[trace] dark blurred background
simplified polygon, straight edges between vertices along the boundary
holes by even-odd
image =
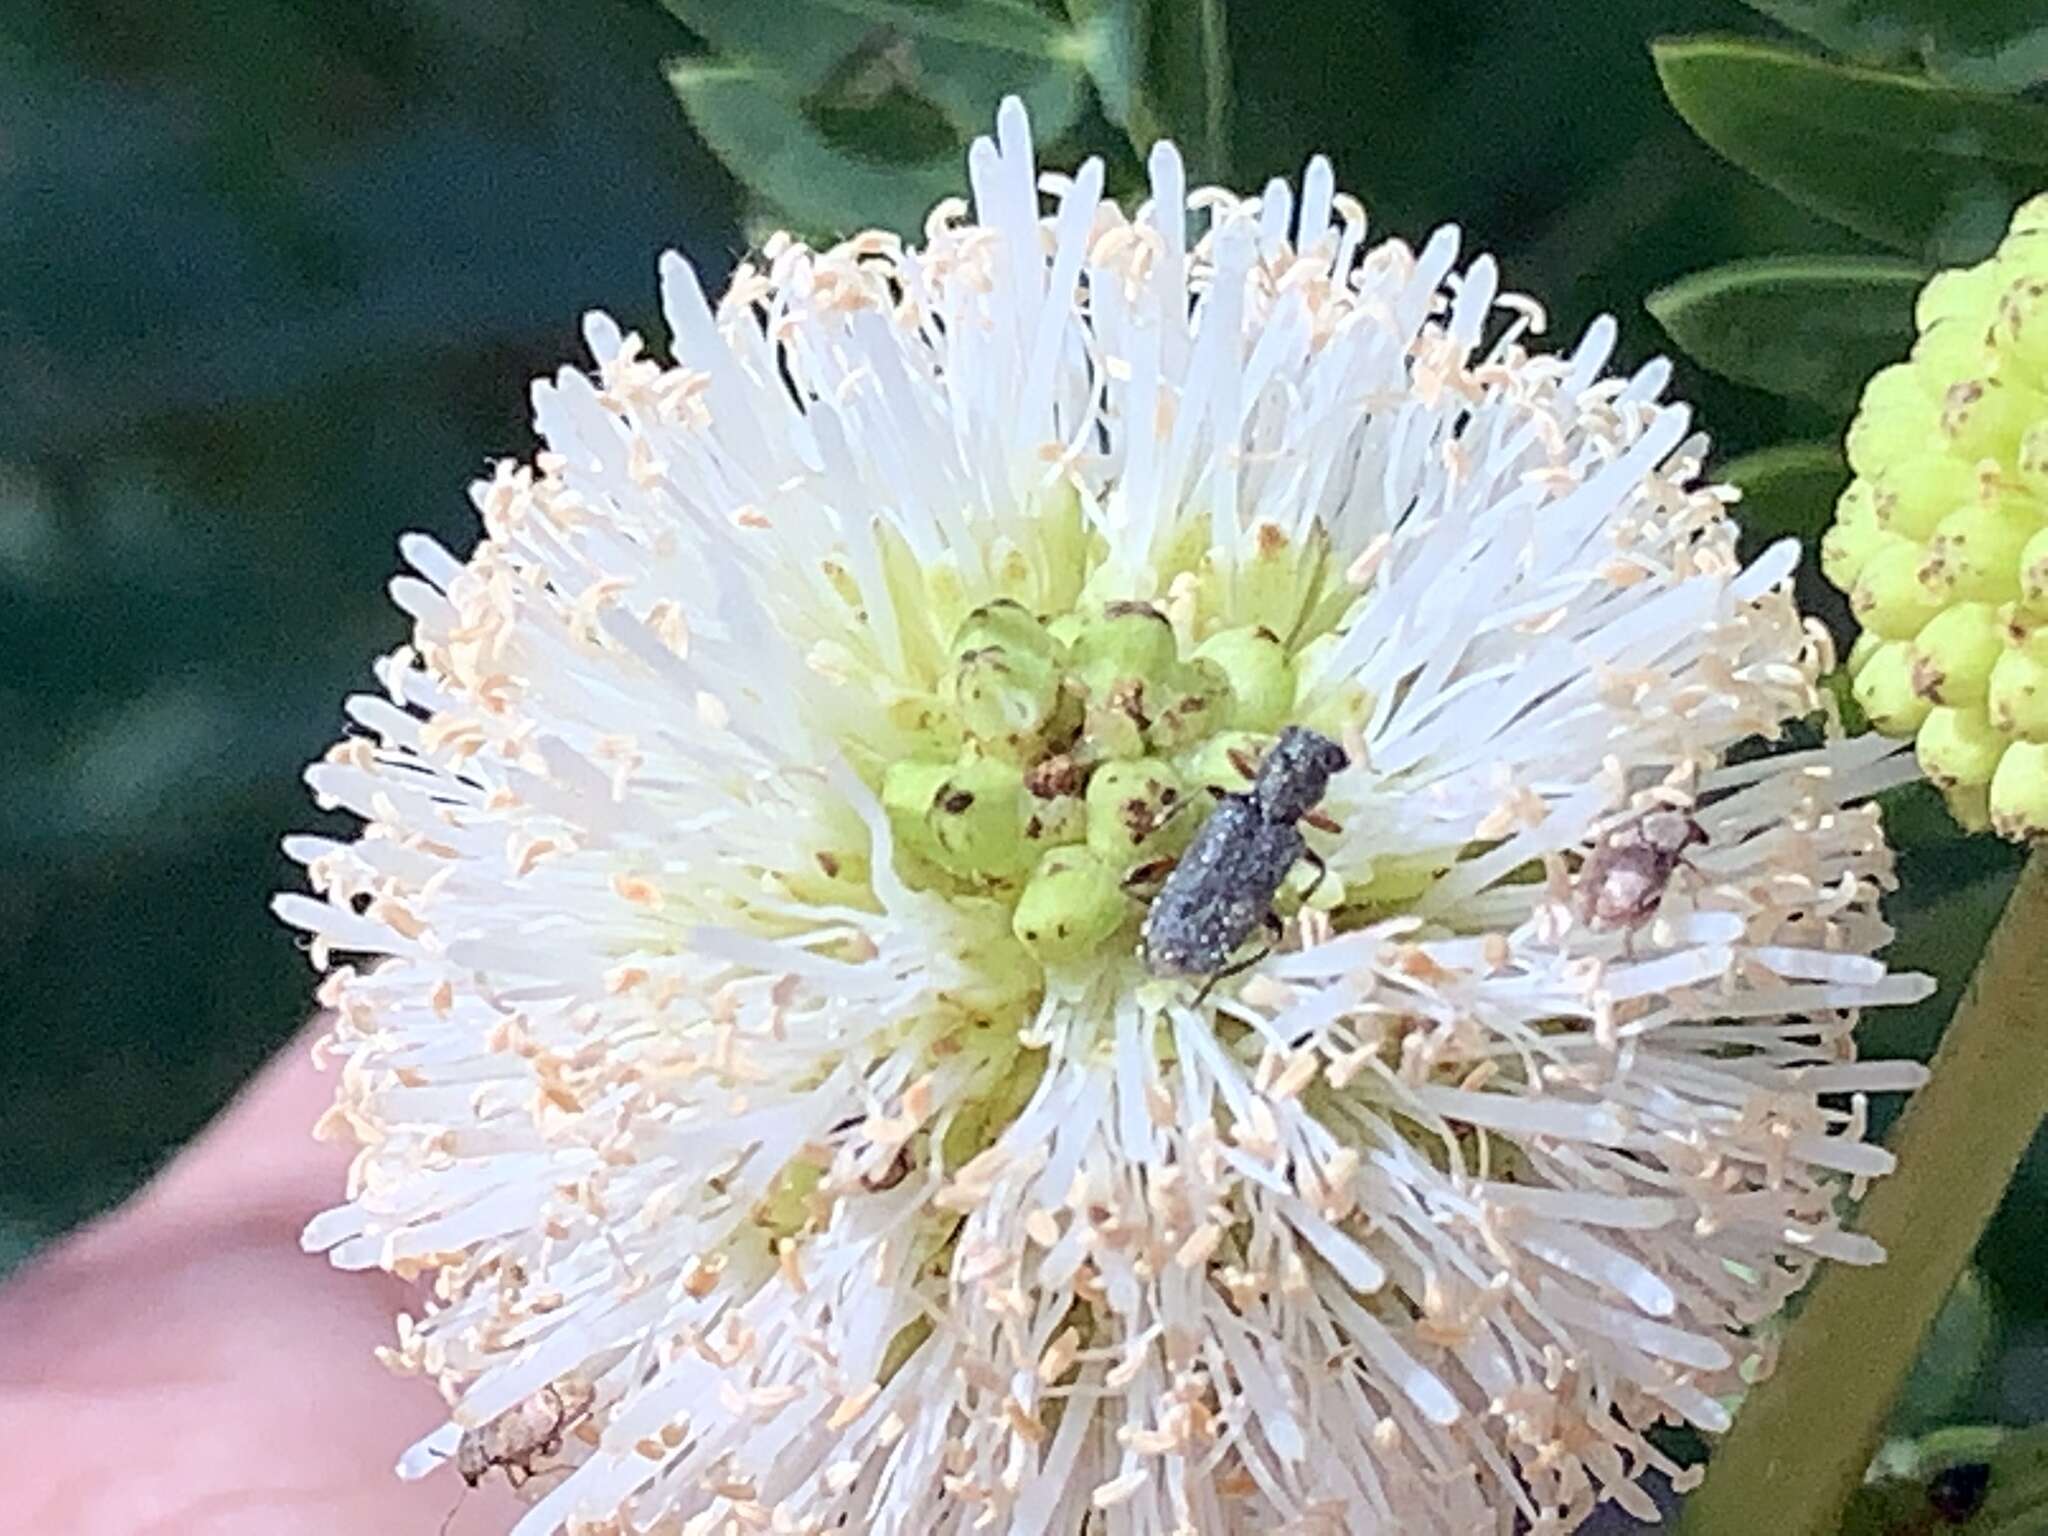
[[[0,13],[0,1055],[0,1268],[132,1189],[305,1020],[312,981],[298,945],[267,916],[269,892],[295,880],[276,848],[285,831],[317,825],[297,771],[341,730],[340,699],[406,631],[384,594],[401,530],[426,527],[461,552],[474,541],[464,488],[497,455],[530,451],[526,381],[579,353],[578,317],[598,305],[656,337],[655,259],[677,245],[716,283],[750,242],[778,222],[829,234],[853,221],[911,223],[931,197],[964,183],[959,150],[1009,88],[1026,92],[1054,156],[1102,150],[1127,190],[1139,164],[1096,86],[1068,57],[874,20],[918,6],[786,0],[332,0],[10,0]],[[1324,150],[1383,231],[1414,235],[1452,219],[1550,308],[1559,345],[1602,310],[1621,317],[1625,363],[1669,348],[1642,295],[1682,274],[1740,255],[1854,245],[1713,156],[1665,103],[1647,45],[1663,33],[1773,31],[1737,0],[1504,5],[1495,0],[1240,0],[1230,14],[1231,116],[1225,132],[1194,144],[1197,173],[1250,187]],[[2041,1157],[2032,1159],[1948,1318],[1907,1416],[2048,1417]],[[1870,1025],[1875,1052],[1924,1054],[2001,901],[2011,857],[1948,834],[1923,800],[1906,802],[1902,961],[1944,977],[1935,1003]],[[1729,456],[1787,439],[1838,439],[1846,412],[1758,394],[1681,364],[1680,381]]]

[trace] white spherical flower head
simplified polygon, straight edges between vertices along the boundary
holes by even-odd
[[[1792,607],[1789,545],[1748,568],[1661,363],[1608,379],[1609,322],[1559,356],[1528,350],[1541,316],[1481,258],[1459,269],[1457,232],[1375,244],[1323,161],[1250,201],[1188,187],[1170,144],[1151,154],[1152,197],[1131,217],[1101,199],[1102,167],[1042,176],[1014,102],[969,159],[975,203],[937,209],[919,249],[873,232],[823,252],[777,238],[713,308],[679,257],[662,268],[672,366],[598,315],[585,328],[596,362],[535,390],[542,454],[476,488],[485,537],[466,562],[417,537],[394,593],[417,627],[310,783],[367,823],[355,841],[293,840],[320,897],[281,897],[327,976],[342,1083],[330,1126],[362,1142],[347,1200],[305,1234],[337,1264],[433,1277],[389,1358],[449,1394],[451,1421],[400,1463],[528,1484],[521,1533],[1448,1533],[1568,1530],[1605,1498],[1639,1510],[1657,1421],[1716,1429],[1767,1347],[1758,1329],[1817,1262],[1880,1256],[1836,1223],[1837,1199],[1889,1161],[1863,1138],[1865,1094],[1913,1086],[1917,1068],[1854,1061],[1855,1011],[1923,993],[1876,961],[1889,860],[1868,794],[1906,775],[1875,739],[1755,751],[1788,720],[1817,718],[1826,646]],[[1277,890],[1240,882],[1244,921],[1193,967],[1146,963],[1147,911],[1189,843],[1228,811],[1278,839]],[[1245,793],[1286,726],[1345,748],[1318,805]]]

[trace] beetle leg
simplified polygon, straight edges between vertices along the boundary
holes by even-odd
[[[1138,888],[1159,882],[1172,871],[1177,861],[1170,857],[1162,857],[1143,862],[1133,867],[1122,877],[1121,884],[1126,893],[1136,896]]]
[[[1269,945],[1242,960],[1220,969],[1209,976],[1196,996],[1193,1006],[1200,1007],[1216,986],[1222,981],[1243,973],[1258,964],[1274,951]]]
[[[1274,952],[1274,946],[1284,937],[1285,927],[1281,919],[1269,909],[1262,915],[1261,924],[1271,941],[1255,953],[1211,974],[1196,997],[1195,1004],[1199,1007],[1217,984],[1226,979],[1241,974],[1255,966]]]
[[[1151,821],[1146,836],[1155,836],[1197,801],[1195,796],[1189,794],[1178,797],[1164,814]]]
[[[1301,898],[1301,905],[1306,907],[1329,874],[1328,865],[1321,855],[1312,848],[1304,848],[1302,859],[1312,864],[1315,870],[1315,877]]]
[[[1327,833],[1340,834],[1343,830],[1341,824],[1320,809],[1313,809],[1304,814],[1301,819],[1305,824]]]

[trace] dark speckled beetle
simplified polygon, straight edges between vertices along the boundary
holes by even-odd
[[[1223,794],[1165,881],[1145,916],[1141,934],[1145,967],[1158,977],[1209,975],[1211,983],[1230,973],[1229,958],[1256,926],[1280,927],[1271,904],[1288,872],[1304,857],[1314,859],[1297,825],[1320,802],[1330,777],[1347,766],[1348,758],[1339,744],[1304,726],[1288,726],[1260,765],[1248,794]]]

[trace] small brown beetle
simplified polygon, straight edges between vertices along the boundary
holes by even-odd
[[[596,1391],[588,1384],[569,1377],[545,1386],[488,1422],[463,1432],[454,1457],[459,1474],[470,1487],[476,1487],[493,1468],[503,1469],[508,1485],[517,1488],[536,1474],[535,1461],[560,1453],[565,1434],[592,1411]]]
[[[1659,805],[1621,822],[1603,834],[1583,861],[1573,885],[1573,908],[1578,918],[1595,930],[1638,929],[1655,915],[1671,879],[1693,845],[1707,842],[1707,834],[1689,811]]]

